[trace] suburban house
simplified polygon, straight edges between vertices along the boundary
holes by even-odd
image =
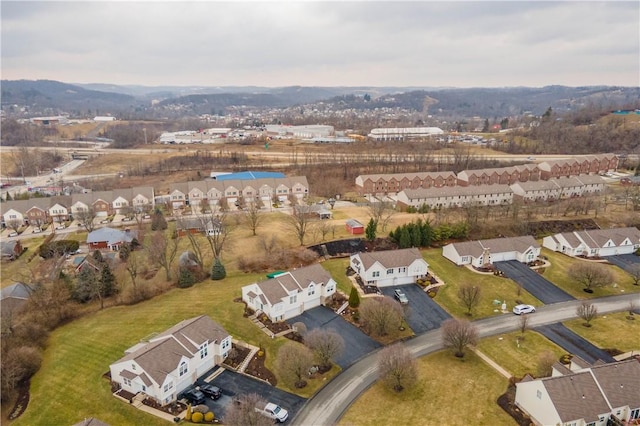
[[[34,289],[28,285],[20,282],[18,282],[4,288],[0,292],[0,308],[1,318],[3,325],[3,332],[4,330],[4,325],[10,326],[12,316],[21,309],[28,300]]]
[[[468,264],[478,268],[490,266],[493,262],[512,260],[518,260],[519,262],[526,263],[534,261],[540,254],[541,247],[532,236],[523,236],[508,238],[501,238],[454,243],[445,245],[442,252],[443,256],[457,265],[464,265]]]
[[[179,217],[176,222],[176,231],[179,236],[183,236],[189,233],[194,234],[199,233],[203,233],[207,235],[219,235],[222,231],[222,224],[218,219],[209,215],[206,215],[198,217]]]
[[[20,240],[4,240],[0,242],[0,255],[2,260],[8,260],[12,261],[19,257],[23,253],[23,248]]]
[[[123,243],[131,243],[135,237],[136,239],[137,233],[135,230],[127,230],[123,231],[113,228],[105,227],[93,231],[88,234],[86,242],[90,250],[104,249],[119,250]]]
[[[3,211],[2,217],[2,221],[4,226],[10,228],[16,227],[21,227],[24,223],[24,216],[19,210],[12,208]],[[2,205],[8,203],[0,203],[0,207]]]
[[[357,234],[363,234],[365,229],[364,225],[357,220],[355,219],[348,219],[345,223],[345,228],[349,233],[354,235]]]
[[[564,426],[575,425],[600,426],[637,424],[629,421],[640,419],[640,363],[636,358],[609,364],[599,363],[591,365],[580,359],[572,362],[568,368],[557,362],[553,368],[552,377],[533,380],[529,375],[516,385],[515,404],[527,414],[535,425]]]
[[[640,248],[640,229],[633,227],[619,228],[588,230],[560,233],[543,238],[543,247],[572,256],[599,257],[633,253]]]
[[[362,252],[351,255],[350,260],[350,266],[360,277],[366,285],[382,287],[414,283],[418,278],[422,278],[426,276],[428,272],[428,264],[422,257],[420,251],[416,248],[407,248],[409,249],[392,250],[372,252]]]
[[[411,207],[419,208],[423,206],[427,206],[432,209],[439,208],[461,207],[470,206],[493,206],[511,204],[513,199],[513,192],[508,185],[495,184],[493,185],[467,186],[459,186],[442,188],[416,189],[407,189],[400,192],[397,196],[397,205],[402,208]]]
[[[179,393],[192,384],[201,376],[224,360],[231,348],[231,337],[223,327],[204,314],[181,322],[173,327],[157,335],[126,350],[124,357],[110,365],[111,380],[119,385],[121,389],[135,394],[142,392],[164,405],[176,400]]]
[[[263,312],[273,321],[284,321],[299,315],[306,310],[326,304],[327,299],[335,293],[337,285],[329,273],[318,264],[308,266],[279,274],[268,280],[252,284],[242,287],[242,298],[249,308],[257,312]]]

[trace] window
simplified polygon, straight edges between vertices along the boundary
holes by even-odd
[[[327,287],[326,291],[328,292],[332,292],[333,290],[333,286],[331,285]]]
[[[308,289],[308,296],[311,296],[315,294],[315,288],[314,286],[310,286]]]
[[[123,378],[123,382],[125,385],[130,387],[131,385],[131,380],[127,378]]]
[[[224,341],[223,339],[222,346],[221,344],[222,349],[226,349],[229,348],[229,339],[225,339]]]
[[[387,269],[386,274],[388,275],[392,275],[394,272],[394,270],[392,269]]]
[[[142,391],[146,391],[146,387],[143,383],[142,387]]]
[[[539,390],[537,390],[537,394],[536,395],[538,399],[541,399],[542,395],[541,391]]]
[[[179,370],[179,376],[181,376],[185,375],[188,371],[188,363],[183,361],[180,365]]]
[[[380,272],[379,271],[375,271],[372,273],[372,277],[378,277],[380,276]]]
[[[164,385],[164,391],[165,393],[169,391],[173,388],[173,383],[171,382],[169,382]]]
[[[202,344],[199,349],[201,359],[205,358],[208,354],[208,343],[206,342]]]
[[[132,369],[133,370],[134,370],[135,372],[136,368],[135,364],[133,364],[131,365]]]
[[[290,298],[289,303],[291,304],[295,304],[297,301],[297,295],[294,295],[290,296]]]

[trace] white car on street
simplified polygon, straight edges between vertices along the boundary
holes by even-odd
[[[513,313],[517,315],[533,313],[536,311],[535,307],[531,305],[521,304],[520,305],[516,305],[513,309]]]

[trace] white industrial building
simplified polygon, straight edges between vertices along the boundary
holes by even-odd
[[[372,129],[368,136],[373,139],[383,141],[401,140],[410,139],[430,137],[431,136],[445,134],[442,129],[435,127],[414,127],[412,128],[376,128]]]

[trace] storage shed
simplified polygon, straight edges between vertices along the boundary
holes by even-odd
[[[355,219],[348,219],[346,222],[345,227],[346,225],[346,230],[351,234],[363,234],[364,232],[364,225],[357,220]]]

